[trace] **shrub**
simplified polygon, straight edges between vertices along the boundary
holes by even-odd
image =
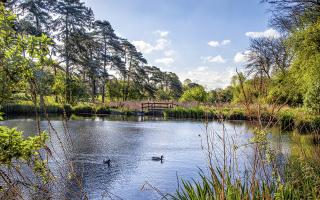
[[[198,87],[194,87],[187,90],[184,93],[181,97],[180,100],[182,102],[190,102],[194,101],[199,102],[205,102],[207,99],[208,94],[207,93],[204,89],[203,87],[199,86]]]
[[[311,117],[309,116],[301,116],[298,118],[297,116],[296,120],[295,125],[296,123],[296,127],[299,133],[309,133],[313,132],[313,121]]]
[[[233,109],[231,110],[230,110],[227,116],[227,119],[234,120],[245,120],[246,118],[244,111],[239,109]]]
[[[48,113],[53,113],[62,114],[64,109],[63,106],[55,105],[48,105],[46,106],[45,106],[45,112]],[[41,110],[39,111],[43,113],[44,111],[44,110],[39,109]]]
[[[73,106],[73,111],[71,111],[75,114],[80,114],[78,115],[85,114],[93,114],[95,113],[95,109],[91,106],[87,105],[79,105],[74,107]]]
[[[280,127],[282,130],[289,131],[293,130],[293,129],[295,125],[294,119],[295,115],[291,111],[287,110],[286,111],[280,112],[277,114],[277,118],[280,125]]]
[[[96,114],[110,114],[111,112],[109,108],[107,107],[99,107],[96,112]]]
[[[2,112],[6,114],[33,114],[35,113],[35,109],[34,105],[30,104],[7,104],[2,106],[1,111]],[[39,111],[39,107],[36,107],[37,111]]]
[[[64,106],[63,104],[64,112],[67,114],[71,114],[72,112],[72,108],[70,104],[65,104]]]

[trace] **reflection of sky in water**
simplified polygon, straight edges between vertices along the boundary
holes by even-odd
[[[106,190],[110,194],[114,194],[124,199],[158,199],[159,197],[153,190],[141,191],[142,187],[146,181],[159,189],[164,193],[174,193],[177,187],[177,173],[180,178],[191,180],[189,179],[198,177],[198,168],[206,169],[207,161],[205,151],[201,149],[201,145],[205,145],[205,127],[203,123],[195,121],[167,121],[159,119],[155,120],[142,120],[138,118],[130,118],[130,120],[124,121],[120,118],[81,118],[77,120],[72,120],[68,122],[69,131],[72,138],[74,147],[72,155],[72,160],[75,164],[77,171],[82,174],[84,187],[88,194],[90,199],[100,199]],[[252,135],[249,124],[243,122],[236,121],[225,123],[227,143],[246,144]],[[35,124],[34,120],[19,118],[1,122],[3,124],[23,130],[26,134],[30,134],[36,130]],[[221,141],[222,131],[222,125],[216,122],[210,122],[208,130],[216,133],[213,138],[213,142],[218,159],[223,157]],[[253,157],[252,147],[241,147],[238,151],[238,159],[240,163],[240,171],[244,170],[244,165]],[[288,152],[288,138],[282,139],[273,134],[269,136],[274,146]],[[53,119],[52,124],[60,135],[64,129],[62,123],[57,119]],[[152,161],[150,157],[164,155],[165,159],[163,163]],[[111,158],[111,167],[109,168],[101,162],[102,160]],[[57,138],[53,135],[51,145],[55,146],[58,142]],[[58,155],[62,153],[61,149],[57,148],[52,148],[54,153]],[[62,183],[60,187],[68,187],[71,191],[73,187],[69,184]],[[48,127],[48,123],[42,120],[41,125],[44,129]],[[60,192],[65,193],[69,190],[66,188],[60,188]]]

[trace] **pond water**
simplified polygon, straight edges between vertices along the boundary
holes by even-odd
[[[89,199],[159,199],[159,194],[153,189],[147,183],[160,190],[163,194],[175,192],[178,184],[177,177],[188,180],[198,177],[199,168],[206,170],[207,162],[206,151],[202,148],[205,144],[206,138],[205,124],[200,121],[165,120],[160,118],[126,117],[112,117],[86,117],[72,118],[67,122],[68,131],[72,141],[73,147],[66,145],[67,152],[71,152],[71,158],[77,171],[81,176],[81,185],[88,195]],[[251,129],[255,126],[245,121],[230,121],[223,124],[212,120],[208,125],[208,130],[221,136],[224,130],[226,135],[239,145],[248,143],[253,134]],[[36,132],[36,122],[30,117],[13,117],[1,122],[0,124],[12,127],[16,127],[27,135],[31,135]],[[40,124],[42,128],[50,131],[52,135],[51,141],[48,145],[52,148],[56,158],[62,160],[63,151],[59,146],[60,142],[65,143],[65,137],[55,137],[47,121],[43,120]],[[275,130],[269,137],[273,145],[279,146],[283,152],[288,152],[290,148],[289,136],[277,134]],[[59,187],[52,192],[54,196],[64,196],[68,199],[78,199],[72,196],[74,185],[62,182]],[[238,156],[242,166],[251,159],[253,150],[249,147],[243,147]],[[52,125],[59,134],[65,131],[65,125],[58,116],[50,120]],[[152,156],[159,156],[164,154],[164,162],[151,161]],[[221,140],[217,137],[213,144],[221,148]],[[111,159],[111,167],[103,163],[103,159]]]

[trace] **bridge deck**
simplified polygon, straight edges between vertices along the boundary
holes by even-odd
[[[161,111],[165,109],[170,109],[175,107],[177,105],[172,102],[145,102],[147,103],[142,103],[141,106],[141,110],[144,111]]]

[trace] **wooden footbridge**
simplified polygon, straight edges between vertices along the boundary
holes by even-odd
[[[141,110],[142,112],[147,111],[162,111],[166,109],[171,109],[177,106],[174,102],[145,102],[141,103]]]

